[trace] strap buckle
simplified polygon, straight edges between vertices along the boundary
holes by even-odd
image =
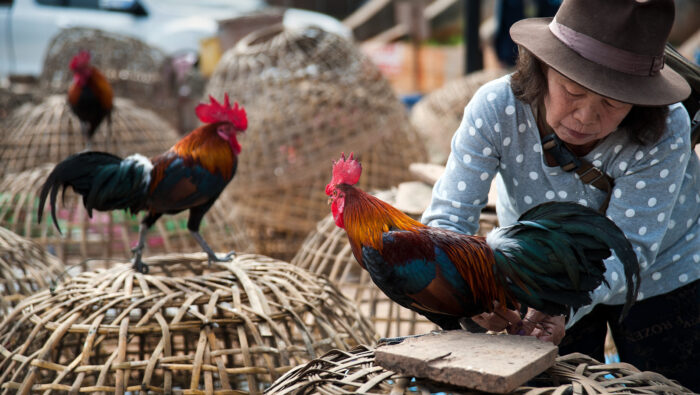
[[[564,147],[562,142],[555,133],[550,133],[542,138],[542,145],[543,149],[550,153],[559,166],[565,171],[569,172],[577,170],[581,165],[581,161],[569,150]]]
[[[589,184],[594,184],[604,177],[604,173],[597,168],[598,167],[592,166],[591,167],[582,172],[578,173],[579,177],[584,183]],[[586,177],[590,172],[594,172],[592,173],[595,177],[589,181],[586,181]]]

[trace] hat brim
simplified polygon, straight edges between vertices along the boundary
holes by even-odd
[[[548,26],[553,18],[529,18],[518,21],[511,27],[510,32],[513,41],[529,50],[534,56],[563,75],[592,91],[599,94],[622,102],[644,106],[658,106],[672,104],[683,100],[690,95],[690,87],[683,77],[666,65],[655,76],[643,76],[633,75],[617,71],[588,60],[584,58],[561,42],[550,30]]]

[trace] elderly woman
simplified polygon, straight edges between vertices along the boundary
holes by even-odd
[[[673,0],[564,0],[555,17],[525,19],[512,26],[511,34],[521,53],[514,73],[484,85],[466,106],[461,125],[455,134],[445,173],[435,185],[431,205],[424,214],[423,223],[472,234],[477,230],[480,210],[484,207],[493,177],[498,191],[497,211],[501,225],[511,224],[527,209],[548,201],[572,201],[601,210],[623,230],[637,253],[642,276],[639,298],[624,321],[618,322],[625,289],[621,265],[614,255],[605,261],[608,286],[602,285],[592,295],[593,303],[565,317],[549,317],[532,310],[522,321],[518,312],[510,311],[506,321],[491,313],[473,319],[488,329],[514,328],[560,344],[560,353],[579,351],[602,360],[605,332],[609,323],[621,360],[644,370],[654,370],[700,392],[698,369],[700,350],[700,163],[690,144],[690,121],[685,108],[678,102],[689,96],[690,88],[683,78],[664,64],[664,46],[673,23],[674,7]]]

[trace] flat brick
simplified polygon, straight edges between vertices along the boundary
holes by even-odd
[[[558,349],[554,344],[529,336],[480,334],[471,333],[463,330],[455,330],[428,334],[420,337],[406,339],[401,344],[380,346],[376,349],[375,362],[386,369],[408,375],[482,391],[498,393],[509,393],[550,367],[554,364]]]

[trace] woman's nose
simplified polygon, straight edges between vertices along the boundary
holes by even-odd
[[[592,124],[596,122],[598,118],[598,111],[597,106],[593,103],[581,103],[575,110],[573,115],[574,119],[581,123],[583,125],[587,125]]]

